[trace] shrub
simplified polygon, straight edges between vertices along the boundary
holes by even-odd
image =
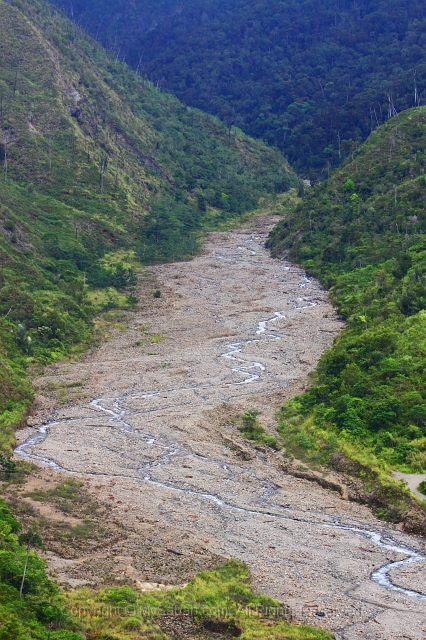
[[[276,450],[280,450],[280,446],[275,437],[267,434],[257,419],[260,414],[259,410],[248,410],[242,415],[241,420],[242,424],[238,426],[238,429],[247,439],[259,442]]]
[[[278,442],[275,437],[274,437],[270,435],[265,435],[263,439],[264,444],[276,450],[278,450],[280,448]]]
[[[136,595],[127,585],[122,587],[114,587],[106,590],[104,596],[105,600],[111,603],[116,606],[126,606],[132,604],[136,602]]]
[[[300,448],[308,449],[312,446],[312,442],[309,436],[306,431],[301,431],[299,435],[298,434],[297,442]]]
[[[124,626],[126,630],[136,631],[140,629],[141,624],[139,619],[135,618],[128,618],[128,619],[124,621]]]
[[[426,470],[426,452],[419,452],[413,451],[407,455],[406,460],[409,465],[417,472],[422,473]]]
[[[426,495],[426,480],[423,480],[418,486],[418,491],[424,495]]]
[[[327,441],[327,447],[331,453],[338,449],[339,443],[338,438],[336,434],[333,433],[328,436]]]
[[[0,452],[0,475],[7,479],[11,476],[10,475],[17,472],[17,466],[16,462],[11,459],[10,456],[6,456]]]

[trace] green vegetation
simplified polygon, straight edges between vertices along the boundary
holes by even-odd
[[[176,98],[163,94],[119,62],[44,0],[0,2],[0,266],[0,450],[11,450],[14,430],[32,402],[32,390],[27,378],[28,369],[51,363],[86,346],[92,340],[93,318],[99,311],[117,308],[132,309],[137,302],[135,291],[137,264],[188,258],[197,251],[202,230],[237,216],[254,207],[262,195],[290,187],[294,179],[283,156],[239,132],[229,141],[226,127],[217,120],[180,104]]]
[[[43,545],[38,531],[32,527],[23,533],[21,526],[6,506],[4,501],[0,499],[0,640],[81,640],[85,638],[117,638],[121,640],[135,640],[145,633],[151,638],[168,638],[161,630],[161,621],[164,616],[176,616],[179,611],[189,613],[200,627],[200,637],[204,628],[239,630],[241,638],[248,640],[285,637],[291,640],[331,640],[330,634],[304,626],[295,626],[284,621],[289,617],[289,609],[268,597],[257,595],[251,590],[248,581],[248,569],[242,564],[232,560],[216,569],[198,574],[185,589],[141,594],[133,591],[128,586],[105,589],[97,593],[85,589],[61,595],[57,586],[46,577],[45,564],[34,550]],[[267,621],[273,626],[265,626]]]
[[[0,471],[1,477],[0,475],[1,480],[9,480],[17,471],[17,463],[8,456],[0,453]]]
[[[13,460],[9,454],[4,454],[0,453],[0,480],[3,488],[19,486],[26,482],[27,478],[36,467],[33,463],[21,460],[17,461]]]
[[[426,472],[426,414],[425,371],[426,345],[426,225],[424,159],[426,136],[426,116],[421,108],[404,112],[373,133],[350,161],[327,181],[309,191],[296,211],[274,229],[267,242],[276,256],[285,254],[305,266],[307,273],[318,277],[330,290],[331,295],[348,327],[336,340],[333,347],[323,354],[313,378],[313,385],[306,393],[284,405],[281,411],[281,432],[289,444],[307,458],[328,461],[337,449],[361,464],[380,473],[392,467],[407,472]]]
[[[277,450],[280,448],[276,438],[267,434],[258,420],[260,412],[256,410],[248,410],[241,416],[241,423],[238,429],[247,439],[260,443]]]
[[[63,598],[59,593],[59,588],[46,577],[45,564],[33,549],[41,545],[41,538],[35,529],[22,533],[20,524],[12,515],[2,499],[0,500],[0,640],[29,640],[33,638],[39,640],[82,640],[82,636],[77,631],[77,626],[68,612]]]
[[[418,491],[424,495],[426,495],[426,482],[425,480],[421,482],[420,483],[418,486]]]
[[[301,0],[295,1],[273,0],[186,0],[178,9],[175,0],[75,0],[71,3],[64,0],[52,0],[72,14],[74,18],[121,58],[165,89],[173,92],[184,102],[219,116],[231,128],[235,124],[254,137],[259,137],[281,149],[296,169],[312,179],[319,173],[323,177],[344,158],[351,155],[372,130],[396,112],[424,102],[426,59],[425,49],[426,31],[424,4],[421,0],[360,0],[355,4],[350,0]]]
[[[185,589],[139,594],[126,587],[117,587],[94,593],[87,590],[81,590],[67,595],[69,607],[78,614],[86,633],[91,637],[113,637],[122,640],[131,640],[142,637],[168,638],[161,630],[162,621],[181,612],[194,622],[199,628],[200,637],[204,637],[203,630],[208,629],[225,633],[229,631],[231,636],[239,637],[243,640],[269,640],[285,638],[289,640],[331,640],[332,636],[327,632],[300,625],[296,626],[285,621],[291,612],[270,597],[255,595],[248,583],[249,574],[246,566],[233,559],[218,568],[198,574]]]
[[[39,490],[27,493],[24,494],[24,497],[29,497],[35,501],[44,502],[51,502],[63,511],[68,512],[72,510],[72,503],[81,500],[80,491],[84,483],[68,477],[65,481],[59,484],[53,490],[43,491]]]

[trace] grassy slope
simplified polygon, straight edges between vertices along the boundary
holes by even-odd
[[[89,286],[125,288],[134,283],[134,273],[101,259],[118,250],[131,250],[144,262],[185,257],[195,252],[200,230],[238,216],[255,205],[261,195],[286,188],[293,179],[286,161],[279,154],[237,132],[229,143],[226,128],[213,118],[183,106],[171,95],[163,95],[120,63],[43,0],[0,2],[0,408],[0,447],[9,448],[13,441],[13,429],[31,401],[31,390],[25,379],[25,368],[35,363],[50,363],[91,338],[91,318],[100,308],[92,303]]]
[[[351,467],[374,479],[393,468],[409,472],[420,472],[426,470],[426,398],[425,387],[426,339],[426,211],[425,207],[426,185],[425,169],[426,115],[422,107],[404,112],[373,133],[351,161],[324,183],[309,191],[296,211],[274,229],[268,241],[275,257],[285,254],[304,265],[308,273],[315,275],[330,289],[332,298],[348,326],[321,359],[313,378],[313,386],[308,392],[284,406],[281,411],[281,431],[293,451],[311,460],[338,461],[338,449],[359,464]],[[386,514],[396,520],[401,517],[401,511]]]
[[[94,637],[96,633],[103,637],[113,637],[122,640],[136,640],[142,633],[154,638],[168,638],[160,628],[165,621],[176,619],[178,629],[182,629],[185,618],[192,622],[192,637],[206,638],[205,628],[226,634],[227,626],[230,637],[239,637],[243,640],[281,640],[331,640],[332,636],[326,631],[302,625],[297,626],[284,621],[290,610],[268,596],[259,596],[252,591],[248,583],[249,573],[246,566],[236,560],[231,560],[215,569],[199,573],[186,588],[171,591],[136,594],[127,587],[107,589],[93,595],[87,589],[68,596],[68,605],[73,610],[80,613],[85,630]],[[115,619],[104,614],[111,611],[120,612]],[[94,611],[105,613],[97,617],[92,616]]]

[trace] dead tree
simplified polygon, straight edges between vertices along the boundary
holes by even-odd
[[[102,202],[103,197],[104,183],[104,177],[107,170],[108,164],[108,158],[106,154],[101,154],[100,158],[100,162],[99,166],[100,170],[100,201]]]
[[[5,183],[7,181],[8,171],[8,159],[7,150],[8,150],[7,146],[7,142],[5,139],[4,146],[4,179]]]
[[[52,138],[49,138],[48,141],[48,145],[49,163],[49,171],[51,171],[52,167],[52,152],[53,142]]]

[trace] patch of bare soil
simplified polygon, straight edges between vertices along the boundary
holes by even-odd
[[[85,489],[104,507],[124,538],[105,553],[94,553],[65,573],[74,580],[94,580],[115,570],[126,580],[181,584],[197,571],[222,557],[234,557],[249,564],[256,589],[291,605],[296,620],[333,629],[337,638],[424,639],[426,592],[403,576],[404,588],[397,590],[390,581],[389,571],[395,584],[405,565],[393,565],[382,574],[377,570],[407,557],[418,563],[423,542],[375,519],[366,507],[345,500],[344,492],[331,491],[305,478],[286,474],[282,455],[242,440],[233,419],[248,409],[260,409],[263,427],[273,435],[276,427],[275,411],[284,400],[300,392],[307,385],[306,378],[341,327],[325,292],[297,266],[271,259],[262,244],[275,219],[257,219],[250,228],[211,235],[202,255],[189,262],[161,266],[154,269],[162,298],[146,296],[124,331],[116,330],[102,347],[78,362],[54,367],[36,382],[40,391],[39,410],[30,427],[20,432],[17,453],[61,474],[85,481]],[[80,397],[59,408],[51,388],[71,388],[73,382],[84,381]]]
[[[42,468],[19,483],[2,483],[2,494],[25,528],[35,524],[42,536],[46,551],[40,553],[47,560],[50,576],[65,588],[88,585],[94,587],[128,584],[142,591],[166,590],[176,585],[183,586],[198,572],[219,564],[223,559],[201,546],[195,548],[191,557],[174,549],[174,537],[169,530],[159,530],[158,521],[140,518],[138,530],[129,528],[119,514],[111,516],[111,504],[112,494],[100,497],[99,486],[89,492],[85,483],[51,470]],[[74,493],[67,491],[70,481],[74,486]]]

